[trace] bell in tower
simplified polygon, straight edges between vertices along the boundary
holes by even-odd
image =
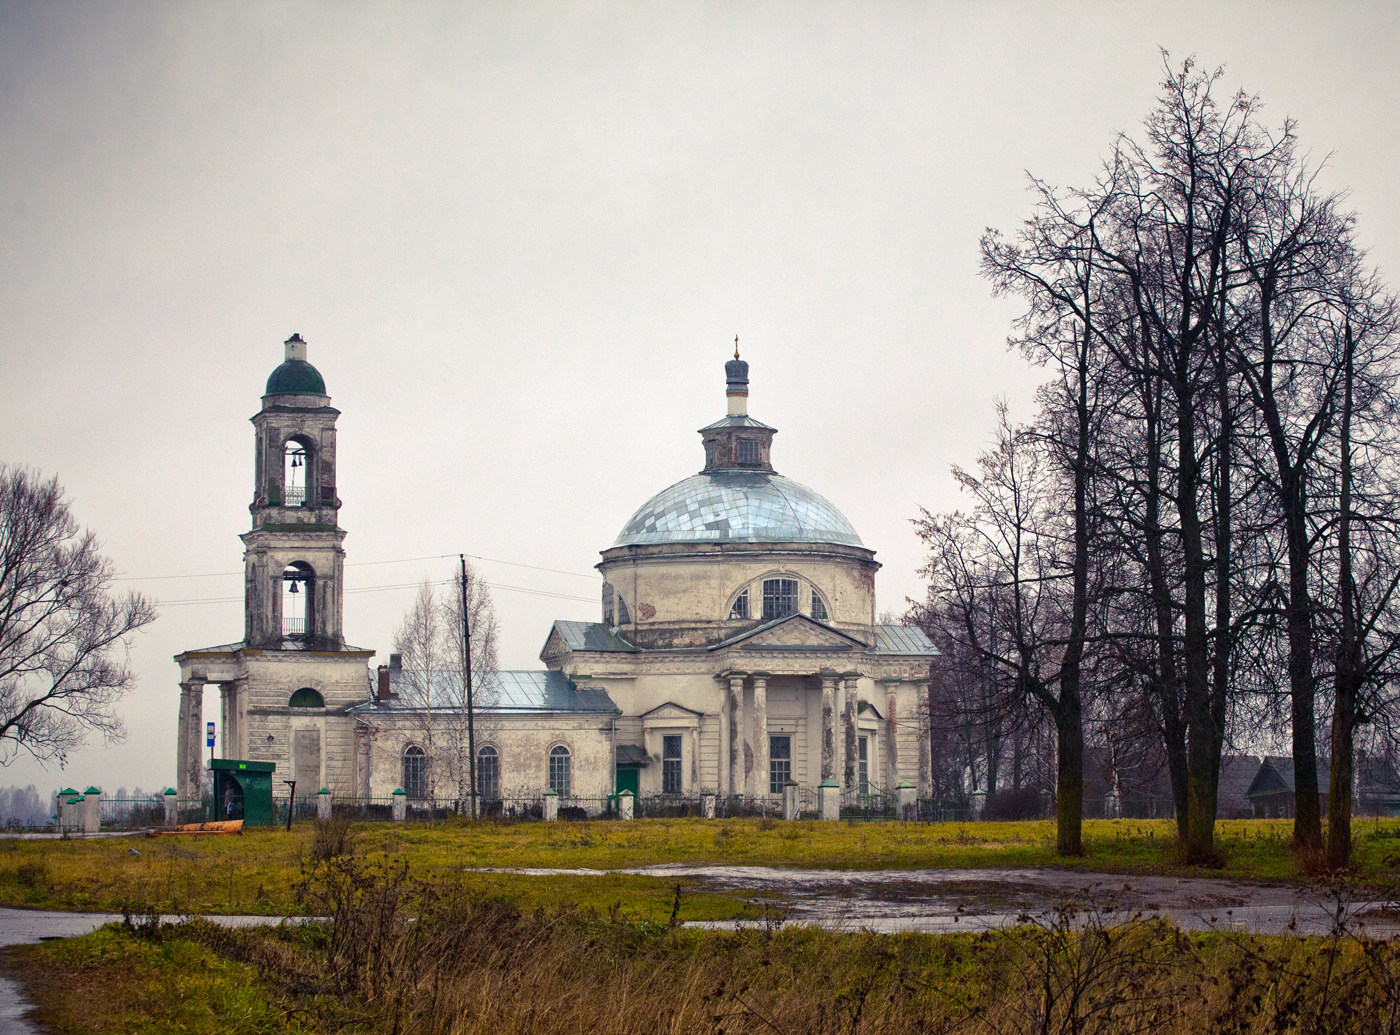
[[[307,343],[296,333],[285,342],[285,360],[269,376],[260,411],[251,419],[255,429],[255,464],[251,530],[240,537],[245,545],[245,641],[251,646],[270,648],[302,646],[333,648],[343,645],[343,531],[336,523],[340,501],[336,492],[336,421],[340,412],[331,406],[321,374],[307,361]]]

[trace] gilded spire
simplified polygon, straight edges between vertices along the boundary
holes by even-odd
[[[735,346],[734,359],[738,360],[740,358],[739,349],[739,337],[736,333],[735,340]]]

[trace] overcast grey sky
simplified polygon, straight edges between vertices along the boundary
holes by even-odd
[[[132,652],[141,685],[124,705],[131,736],[120,746],[89,745],[62,773],[17,760],[0,782],[165,786],[173,781],[178,651],[241,636],[241,543],[252,493],[252,414],[288,335],[301,332],[339,410],[341,523],[348,531],[347,639],[385,654],[417,579],[449,575],[450,561],[402,560],[468,552],[497,591],[504,667],[533,668],[553,618],[597,619],[597,556],[646,498],[702,466],[698,428],[724,413],[722,366],[737,332],[751,368],[750,412],[778,428],[774,465],[840,506],[884,565],[877,584],[882,610],[920,594],[912,516],[959,505],[949,464],[968,464],[989,440],[997,395],[1026,418],[1037,376],[1004,347],[1016,302],[992,299],[977,275],[977,237],[987,225],[1010,230],[1029,212],[1026,171],[1065,185],[1089,180],[1116,130],[1133,130],[1152,105],[1163,72],[1157,48],[1226,68],[1224,89],[1260,93],[1272,122],[1295,116],[1306,148],[1330,159],[1329,186],[1348,186],[1376,264],[1400,269],[1398,14],[1393,4],[874,3],[0,4],[0,458],[56,474],[129,583],[159,599],[161,615]]]

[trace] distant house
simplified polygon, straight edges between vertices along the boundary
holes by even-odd
[[[1400,816],[1400,777],[1395,763],[1385,758],[1370,757],[1360,752],[1356,762],[1356,790],[1353,813],[1359,815]]]
[[[1217,818],[1222,819],[1237,819],[1250,818],[1255,814],[1247,795],[1260,768],[1261,760],[1258,756],[1246,755],[1223,755],[1221,761],[1218,781],[1217,802]]]
[[[1295,815],[1296,799],[1294,762],[1291,756],[1265,756],[1244,795],[1250,804],[1254,818],[1291,818]],[[1319,758],[1316,769],[1322,812],[1326,814],[1330,780],[1330,760]]]

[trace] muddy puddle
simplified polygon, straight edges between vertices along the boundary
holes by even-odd
[[[815,924],[826,928],[883,932],[981,930],[1014,924],[1027,916],[1047,916],[1063,903],[1083,903],[1125,919],[1135,914],[1166,917],[1186,930],[1232,929],[1255,933],[1325,934],[1332,929],[1339,903],[1327,890],[1206,878],[1134,877],[1088,874],[1046,869],[975,869],[855,871],[743,866],[660,865],[610,871],[579,869],[520,869],[492,871],[541,876],[613,872],[673,879],[693,888],[735,893],[764,911],[768,919],[756,922]],[[1378,938],[1400,935],[1400,917],[1379,902],[1350,900],[1340,903],[1352,929]],[[735,927],[737,922],[696,923],[700,927]]]

